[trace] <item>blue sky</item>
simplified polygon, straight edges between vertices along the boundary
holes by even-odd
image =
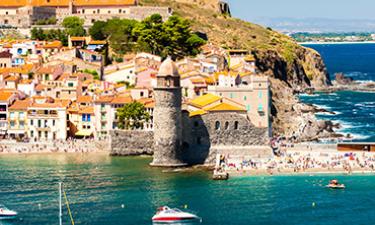
[[[231,6],[232,14],[236,17],[251,21],[258,18],[277,18],[281,17],[298,18],[316,18],[339,19],[375,19],[375,0],[226,0]]]

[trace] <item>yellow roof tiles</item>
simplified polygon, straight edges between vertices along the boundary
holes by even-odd
[[[222,98],[216,95],[210,94],[205,94],[207,95],[200,96],[190,101],[190,103],[199,107],[203,107],[213,103],[220,100]]]
[[[213,111],[246,111],[246,109],[239,107],[226,103],[220,103],[220,104],[210,107],[205,108],[205,110],[212,112]]]

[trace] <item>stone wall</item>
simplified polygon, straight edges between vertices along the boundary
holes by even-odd
[[[182,114],[182,144],[179,158],[185,163],[191,165],[200,164],[211,165],[215,165],[216,154],[244,155],[256,158],[267,158],[272,156],[272,151],[268,144],[269,140],[267,128],[256,128],[248,119],[246,113],[230,112],[209,113],[201,116],[189,117],[188,112],[184,111]],[[140,155],[145,154],[152,155],[154,151],[154,131],[121,131],[117,130],[110,132],[111,140],[111,155],[127,156],[132,155]],[[221,127],[216,127],[219,121]]]
[[[130,131],[120,130],[112,130],[110,132],[111,142],[110,140],[111,149],[110,154],[113,156],[124,156],[147,155],[153,155],[153,146],[154,136],[153,131],[136,131],[134,130]]]
[[[256,128],[248,119],[246,113],[242,114],[235,112],[226,112],[214,113],[212,112],[207,114],[190,118],[187,113],[183,113],[183,140],[184,158],[187,163],[192,164],[213,164],[217,151],[214,149],[226,149],[244,151],[243,154],[250,155],[249,150],[257,152],[257,148],[253,146],[267,146],[269,140],[267,128]]]

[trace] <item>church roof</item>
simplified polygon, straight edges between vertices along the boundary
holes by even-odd
[[[246,111],[246,109],[239,107],[237,107],[237,106],[226,103],[220,103],[220,104],[210,107],[204,109],[210,112],[217,111]]]
[[[209,93],[202,96],[200,96],[190,101],[190,103],[199,107],[204,107],[213,103],[220,100],[221,98],[222,97],[212,94]]]
[[[164,60],[160,66],[160,68],[157,76],[176,76],[174,77],[180,76],[178,70],[177,66],[173,60],[169,57],[165,60]]]

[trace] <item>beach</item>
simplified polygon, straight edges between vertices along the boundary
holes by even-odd
[[[375,173],[375,152],[367,152],[337,151],[334,144],[317,144],[305,143],[292,146],[288,146],[281,148],[278,156],[267,158],[254,158],[243,155],[228,155],[222,156],[216,166],[221,168],[232,176],[274,175],[326,174],[362,174]]]

